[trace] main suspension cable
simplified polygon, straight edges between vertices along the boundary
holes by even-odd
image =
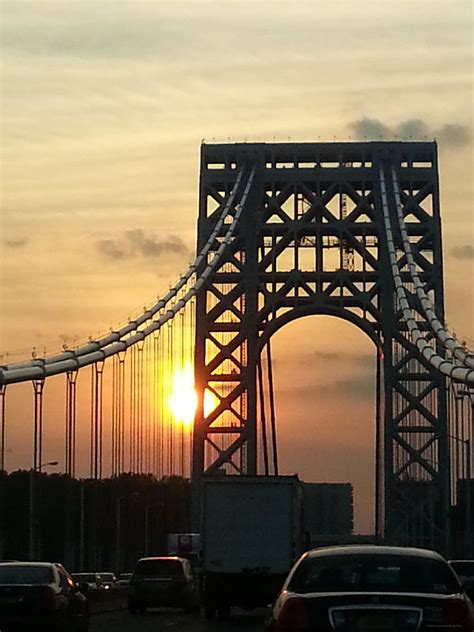
[[[395,169],[392,165],[392,176],[396,210],[397,212],[398,224],[402,238],[402,242],[406,257],[411,277],[420,303],[428,324],[440,343],[458,360],[470,368],[474,368],[474,354],[466,350],[450,333],[436,315],[434,307],[426,292],[418,274],[417,267],[413,255],[403,215],[399,186]]]
[[[380,183],[385,233],[393,279],[397,298],[413,342],[424,358],[434,368],[454,380],[474,384],[474,370],[468,369],[461,366],[455,361],[448,360],[437,353],[426,341],[418,326],[416,321],[413,317],[401,276],[397,260],[388,206],[385,178],[382,166],[380,166]]]
[[[136,344],[169,321],[197,294],[217,267],[223,253],[232,239],[253,183],[255,168],[251,170],[239,204],[233,205],[243,173],[243,167],[239,173],[226,205],[207,242],[194,262],[167,295],[139,317],[117,332],[112,332],[109,336],[74,350],[66,351],[61,354],[17,364],[11,364],[0,368],[0,384],[19,382],[42,378],[86,366],[110,357]],[[199,277],[183,297],[165,311],[164,309],[171,301],[175,300],[178,292],[191,278],[201,266],[224,226],[225,219],[232,210],[235,211],[232,222],[228,225],[224,236],[212,259],[201,272]],[[155,320],[151,320],[153,316],[162,310],[162,314]],[[139,328],[151,319],[150,324],[141,329]]]

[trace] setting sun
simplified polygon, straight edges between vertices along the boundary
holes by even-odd
[[[182,368],[177,368],[173,374],[171,401],[171,410],[176,423],[180,423],[187,426],[191,426],[193,422],[197,403],[197,396],[194,387],[194,379],[193,372],[190,362]]]
[[[173,375],[170,402],[170,408],[175,422],[190,427],[193,423],[197,405],[197,394],[194,385],[194,378],[192,366],[189,362],[182,368],[177,368]],[[219,400],[217,396],[206,388],[204,395],[204,413],[206,417],[217,407]]]

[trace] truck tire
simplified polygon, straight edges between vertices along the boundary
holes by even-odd
[[[204,606],[204,614],[206,619],[208,620],[212,620],[215,616],[216,612],[216,608],[213,606],[208,605]]]

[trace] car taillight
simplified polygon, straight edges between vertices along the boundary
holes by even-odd
[[[464,632],[471,632],[474,628],[474,616],[467,602],[461,598],[449,599],[444,605],[443,610],[443,624],[446,625],[453,626],[453,629],[458,629]]]
[[[44,587],[41,591],[39,595],[39,601],[38,605],[41,610],[55,610],[55,595],[53,589],[49,587]]]
[[[303,632],[309,630],[309,618],[307,609],[303,599],[298,597],[289,597],[284,603],[277,617],[277,628],[278,632]]]

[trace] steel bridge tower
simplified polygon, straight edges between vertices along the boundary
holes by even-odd
[[[198,400],[193,449],[193,481],[197,491],[203,477],[223,472],[236,475],[257,474],[257,368],[260,355],[273,334],[285,324],[301,316],[320,314],[341,317],[363,330],[373,342],[377,356],[376,395],[376,529],[388,542],[446,549],[449,502],[449,465],[445,378],[427,363],[410,341],[395,295],[382,214],[380,173],[396,169],[405,221],[418,272],[441,320],[444,316],[444,306],[437,152],[435,142],[336,142],[332,143],[236,144],[203,144],[201,151],[198,251],[207,240],[231,191],[245,185],[237,180],[237,173],[252,174],[252,186],[237,229],[216,270],[197,294],[195,368]],[[408,282],[409,274],[398,231],[394,234],[401,276]],[[393,186],[386,189],[390,214],[396,213]]]

